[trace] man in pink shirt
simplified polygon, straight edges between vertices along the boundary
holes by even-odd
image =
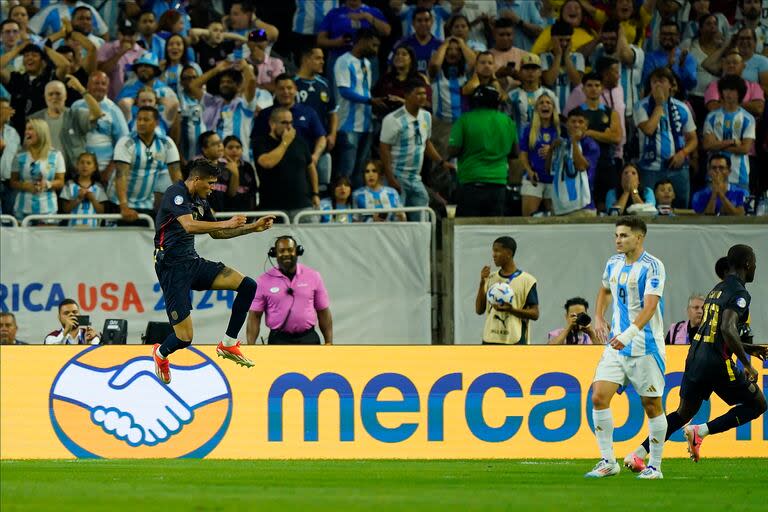
[[[124,85],[126,72],[138,58],[147,51],[138,45],[135,25],[131,22],[126,20],[118,30],[119,36],[116,40],[103,44],[99,49],[97,53],[98,68],[109,76],[110,80],[108,94],[109,98],[114,100],[122,89]]]
[[[266,313],[265,324],[270,330],[267,343],[271,345],[314,345],[322,343],[314,327],[318,324],[326,345],[333,344],[332,319],[328,294],[320,274],[313,269],[297,263],[298,258],[305,251],[292,236],[285,235],[278,238],[268,254],[271,258],[277,258],[277,265],[260,276],[257,281],[257,292],[250,307],[246,332],[248,344],[254,344],[259,334],[262,315]]]

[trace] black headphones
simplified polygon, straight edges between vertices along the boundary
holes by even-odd
[[[284,235],[275,239],[273,246],[269,250],[267,254],[271,258],[277,258],[277,251],[276,247],[278,242],[282,240],[291,240],[296,248],[296,255],[301,257],[304,253],[304,249],[302,245],[298,244],[295,238],[290,235]]]

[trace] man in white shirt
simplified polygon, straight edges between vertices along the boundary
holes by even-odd
[[[78,320],[79,310],[79,306],[75,300],[67,298],[62,301],[58,307],[58,319],[62,328],[53,331],[46,336],[43,344],[86,344],[97,345],[101,342],[99,333],[89,325],[87,326],[80,326]]]

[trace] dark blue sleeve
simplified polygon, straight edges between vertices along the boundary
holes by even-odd
[[[727,195],[734,207],[740,207],[744,206],[745,199],[746,193],[743,189],[735,188],[731,193]]]
[[[316,111],[308,106],[307,111],[308,116],[309,114],[309,127],[313,135],[312,137],[313,143],[320,137],[327,134],[325,129]]]
[[[175,219],[185,215],[191,215],[192,213],[191,205],[185,199],[182,191],[179,185],[174,185],[167,190],[163,197],[161,209],[162,209],[170,213]]]
[[[537,292],[537,285],[535,282],[534,284],[529,292],[525,302],[524,306],[531,306],[539,304]]]
[[[706,208],[707,203],[709,199],[708,189],[704,189],[694,193],[691,203],[693,210],[697,213],[703,213]]]

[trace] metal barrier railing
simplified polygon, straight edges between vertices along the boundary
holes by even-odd
[[[347,214],[357,215],[362,214],[400,213],[426,213],[430,224],[431,235],[430,252],[430,272],[431,294],[434,300],[438,292],[436,267],[437,265],[437,241],[436,237],[437,227],[437,216],[434,210],[428,207],[402,207],[400,208],[382,208],[327,210],[307,210],[301,211],[294,217],[293,221],[294,225],[300,225],[309,227],[319,224],[306,223],[301,225],[301,220],[306,217],[313,217],[326,215]],[[349,225],[342,223],[325,223],[321,226],[334,226],[332,225],[344,226]],[[437,317],[437,312],[434,308],[433,302],[433,314]]]
[[[58,221],[65,220],[89,220],[93,219],[102,220],[122,220],[122,216],[119,214],[35,214],[26,216],[21,223],[21,227],[29,227],[32,221],[47,220],[54,220]],[[138,220],[142,220],[147,222],[150,229],[155,230],[155,223],[153,218],[149,215],[140,213],[138,216]]]
[[[4,214],[0,214],[0,225],[9,225],[12,227],[18,227],[19,225],[18,220],[13,216]]]
[[[285,212],[276,210],[274,211],[262,211],[230,212],[217,212],[213,215],[218,219],[225,218],[230,218],[236,215],[240,215],[249,218],[256,218],[268,215],[272,215],[284,221],[284,224],[290,224],[291,222],[289,216]]]

